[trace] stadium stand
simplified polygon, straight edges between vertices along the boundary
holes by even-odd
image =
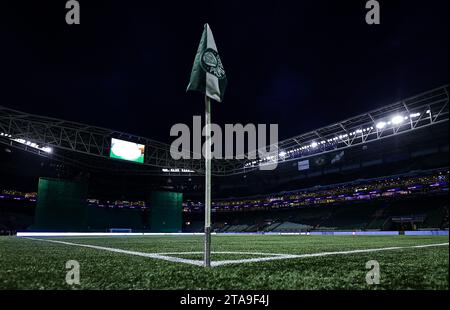
[[[214,230],[218,232],[288,232],[322,230],[391,230],[437,228],[448,228],[448,202],[447,198],[449,176],[447,168],[431,171],[417,172],[368,180],[360,180],[351,182],[255,197],[241,198],[237,200],[220,200],[214,202]],[[88,216],[90,220],[89,230],[102,231],[112,227],[131,227],[136,231],[145,230],[148,224],[145,220],[147,210],[150,206],[142,202],[118,201],[111,202],[88,198]],[[33,222],[33,210],[37,195],[4,190],[0,196],[1,206],[0,210],[1,214],[0,230],[4,233],[28,228]],[[190,225],[183,224],[183,230],[190,232],[202,232],[202,203],[189,201],[184,203],[184,219]]]
[[[443,229],[448,228],[448,169],[440,169],[432,171],[417,172],[368,180],[361,180],[322,187],[316,187],[290,192],[285,192],[255,197],[243,197],[236,200],[223,200],[214,202],[215,213],[216,231],[221,232],[296,232],[320,230],[368,230]],[[193,219],[201,215],[201,202],[185,202],[185,217]],[[199,223],[199,232],[203,229]]]

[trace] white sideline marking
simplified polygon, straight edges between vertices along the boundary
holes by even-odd
[[[440,243],[438,244],[433,244],[409,246],[366,249],[342,251],[313,253],[296,255],[292,254],[267,253],[251,252],[212,252],[212,254],[232,254],[265,256],[267,257],[262,257],[246,259],[215,261],[210,262],[212,267],[216,267],[225,265],[249,263],[266,261],[290,259],[316,257],[335,255],[344,255],[362,253],[366,253],[405,249],[434,247],[443,246],[448,246],[450,243]],[[139,256],[163,260],[172,262],[189,264],[199,266],[203,266],[203,260],[198,260],[186,259],[166,255],[188,255],[203,254],[203,252],[178,252],[156,253],[149,253],[125,250],[114,248],[91,245],[46,239],[30,238],[24,238],[26,239],[49,242],[67,245],[70,245],[107,251],[124,254]]]
[[[216,254],[227,254],[246,255],[265,256],[283,256],[287,254],[271,253],[251,252],[244,252],[226,251],[214,251],[211,253]],[[197,251],[198,252],[175,252],[159,253],[157,254],[164,255],[191,255],[202,254],[205,252],[201,252]]]
[[[77,246],[95,249],[108,251],[112,252],[125,254],[145,257],[159,259],[174,262],[183,263],[201,266],[204,265],[202,261],[187,259],[175,257],[161,255],[156,253],[148,253],[133,251],[125,250],[114,248],[106,247],[91,245],[83,244],[68,242],[53,240],[46,239],[30,238],[24,238],[27,239],[56,243],[60,244]]]
[[[316,253],[296,255],[282,254],[278,256],[259,258],[244,259],[238,260],[231,260],[211,262],[212,267],[234,264],[250,263],[254,262],[267,261],[288,259],[299,258],[317,257],[335,255],[344,255],[362,253],[376,252],[392,250],[396,250],[414,248],[421,248],[443,246],[448,246],[450,243],[443,243],[439,244],[433,244],[413,246],[398,247],[378,248],[373,249],[351,250],[347,251],[327,252]]]

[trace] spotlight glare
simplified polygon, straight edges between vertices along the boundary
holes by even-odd
[[[381,121],[380,123],[379,121],[376,125],[377,130],[378,129],[382,129],[386,126],[386,122]]]
[[[391,120],[391,121],[394,125],[398,125],[402,123],[403,123],[404,119],[402,116],[398,115],[396,116],[394,116]]]

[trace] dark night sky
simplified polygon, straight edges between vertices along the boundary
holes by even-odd
[[[70,26],[65,23],[65,0],[51,1],[46,0],[22,1],[2,1],[0,9],[0,104],[15,109],[119,130],[168,142],[172,140],[169,134],[170,126],[180,122],[191,124],[192,116],[203,114],[203,100],[201,94],[185,92],[204,22],[208,22],[212,28],[229,80],[224,103],[213,105],[213,120],[218,123],[279,123],[280,138],[287,138],[393,102],[399,99],[448,83],[449,36],[448,31],[448,0],[415,1],[381,0],[381,26],[370,26],[365,23],[365,0],[341,1],[183,1],[119,1],[81,0],[81,26]]]

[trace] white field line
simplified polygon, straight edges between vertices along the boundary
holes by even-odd
[[[225,254],[244,255],[265,256],[284,256],[287,254],[271,253],[251,252],[246,252],[226,251],[213,251],[212,254]],[[204,254],[204,252],[200,252],[198,251],[196,252],[171,252],[159,253],[157,254],[164,255],[193,255]]]
[[[448,246],[450,243],[441,243],[437,244],[433,244],[409,246],[366,249],[344,251],[326,252],[304,254],[297,255],[291,254],[245,252],[211,252],[214,254],[234,254],[267,256],[247,259],[229,260],[211,262],[211,267],[216,267],[225,265],[249,263],[267,261],[290,259],[294,259],[314,257],[320,257],[334,255],[345,255],[363,253],[368,253],[386,251],[419,248],[423,248],[444,246]],[[49,242],[95,249],[108,251],[118,253],[145,257],[180,263],[184,263],[199,266],[203,266],[203,261],[199,260],[186,259],[169,256],[166,255],[178,255],[201,254],[204,252],[179,252],[157,253],[149,253],[125,250],[114,248],[91,245],[68,242],[54,240],[33,238],[24,238],[27,239]]]
[[[125,250],[114,248],[106,247],[91,245],[83,244],[68,242],[53,240],[46,239],[30,238],[24,238],[27,239],[56,243],[60,244],[76,246],[95,249],[99,250],[103,250],[118,253],[132,255],[151,258],[180,263],[184,263],[189,264],[201,266],[204,265],[202,261],[187,259],[175,257],[161,255],[156,253],[149,253],[133,251]]]
[[[412,246],[398,247],[377,248],[371,249],[351,250],[347,251],[327,252],[316,253],[296,255],[291,255],[289,254],[277,256],[260,258],[243,259],[237,260],[229,260],[223,261],[211,262],[211,265],[214,267],[233,264],[237,264],[257,262],[264,261],[281,260],[286,259],[301,258],[318,257],[334,255],[344,255],[362,253],[368,253],[385,251],[394,250],[408,249],[415,248],[422,248],[442,246],[448,246],[450,243],[442,243],[438,244],[433,244]]]

